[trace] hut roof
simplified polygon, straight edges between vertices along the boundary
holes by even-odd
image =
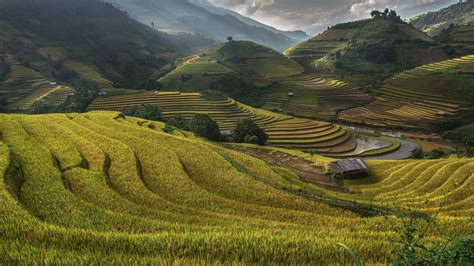
[[[345,159],[336,161],[331,164],[333,169],[339,172],[347,172],[360,171],[364,171],[368,169],[368,167],[365,162],[361,159],[358,159],[353,158],[349,159]]]

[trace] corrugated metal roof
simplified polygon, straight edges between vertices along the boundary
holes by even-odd
[[[352,159],[347,159],[339,160],[335,162],[334,163],[338,165],[340,169],[336,169],[344,172],[349,172],[353,171],[364,170],[368,169],[368,168],[364,161],[360,159],[350,158]]]

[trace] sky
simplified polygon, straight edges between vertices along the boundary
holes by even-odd
[[[312,35],[319,33],[328,26],[338,23],[360,19],[369,17],[370,10],[379,9],[381,10],[387,8],[394,9],[404,18],[408,18],[430,11],[434,11],[460,1],[458,0],[208,0],[213,4],[233,10],[264,23],[282,30],[303,30]]]

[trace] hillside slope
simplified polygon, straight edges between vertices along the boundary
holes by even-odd
[[[421,15],[411,19],[409,21],[413,26],[427,33],[431,36],[435,36],[439,34],[444,29],[449,28],[450,24],[461,25],[472,23],[474,23],[474,0],[468,0],[459,2],[441,10]]]
[[[348,182],[348,186],[354,194],[327,191],[304,181],[285,169],[269,165],[257,159],[196,139],[172,136],[161,131],[163,124],[129,118],[119,118],[117,112],[34,116],[0,114],[0,172],[3,178],[0,184],[0,264],[33,264],[40,261],[56,264],[91,264],[99,262],[106,264],[207,264],[211,262],[236,264],[313,264],[316,259],[323,264],[349,264],[353,261],[336,243],[349,245],[368,264],[387,264],[395,261],[394,247],[388,240],[397,236],[396,219],[392,216],[363,217],[342,207],[331,206],[331,202],[347,202],[346,207],[370,203],[371,209],[385,206],[398,206],[438,214],[435,230],[426,231],[427,240],[434,244],[442,244],[445,238],[461,234],[472,235],[472,195],[468,192],[472,185],[472,160],[454,160],[369,162],[371,177],[360,183]],[[322,166],[328,163],[328,159],[295,153]],[[403,205],[398,205],[397,194],[403,193]],[[444,205],[440,214],[436,207],[438,203]],[[323,203],[317,199],[324,195]],[[152,131],[149,123],[156,125]]]
[[[432,39],[422,32],[399,21],[385,17],[374,17],[373,19],[363,20],[335,25],[316,37],[295,46],[284,52],[286,55],[305,66],[307,71],[313,71],[333,73],[344,75],[360,74],[377,76],[389,73],[394,73],[424,64],[442,60],[447,58],[445,51]]]
[[[302,39],[294,39],[288,36],[284,33],[251,23],[229,12],[223,12],[209,3],[205,5],[195,3],[191,1],[159,0],[108,0],[121,9],[126,11],[134,18],[147,25],[153,24],[156,29],[166,31],[195,33],[212,39],[218,42],[224,42],[230,36],[240,40],[248,40],[262,44],[282,51]]]
[[[421,66],[394,76],[386,81],[383,87],[373,89],[372,93],[376,95],[376,101],[365,106],[343,111],[338,118],[348,121],[376,126],[428,129],[430,125],[435,125],[456,116],[474,112],[474,65],[474,55],[463,57]]]
[[[198,92],[210,89],[219,91],[228,96],[249,105],[256,107],[262,107],[268,110],[306,118],[312,118],[330,120],[335,118],[338,111],[348,109],[370,101],[370,97],[352,86],[331,76],[308,75],[303,73],[303,67],[291,59],[274,50],[251,42],[237,41],[231,41],[214,50],[179,61],[175,70],[159,80],[165,89]]]
[[[52,92],[55,87],[51,82],[58,82],[79,87],[85,87],[89,90],[112,88],[114,86],[130,88],[140,88],[159,72],[162,67],[184,54],[195,51],[192,47],[212,43],[208,40],[197,39],[192,36],[164,34],[156,31],[131,19],[111,5],[98,0],[72,1],[51,0],[28,2],[9,0],[1,0],[0,19],[0,83],[0,98],[9,105],[9,109],[15,111],[27,111],[32,104],[24,106],[15,102],[31,96],[33,102]],[[93,86],[84,82],[96,84]]]

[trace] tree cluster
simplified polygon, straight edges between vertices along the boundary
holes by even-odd
[[[198,114],[193,117],[189,123],[189,127],[190,131],[194,133],[196,136],[200,137],[205,138],[212,141],[217,141],[221,140],[221,135],[219,127],[216,121],[212,119],[209,115],[205,114]]]
[[[266,145],[268,138],[268,136],[263,129],[260,128],[253,120],[249,119],[243,119],[238,122],[233,133],[233,137],[235,142],[240,143],[246,143],[260,145]]]
[[[122,112],[125,116],[129,116],[141,118],[148,120],[157,121],[163,121],[163,118],[162,113],[160,109],[157,105],[144,104],[140,108],[134,107],[123,110]]]
[[[373,10],[370,14],[372,18],[381,18],[388,19],[395,22],[404,24],[405,23],[397,13],[395,10],[390,10],[387,8],[382,12],[377,10]]]

